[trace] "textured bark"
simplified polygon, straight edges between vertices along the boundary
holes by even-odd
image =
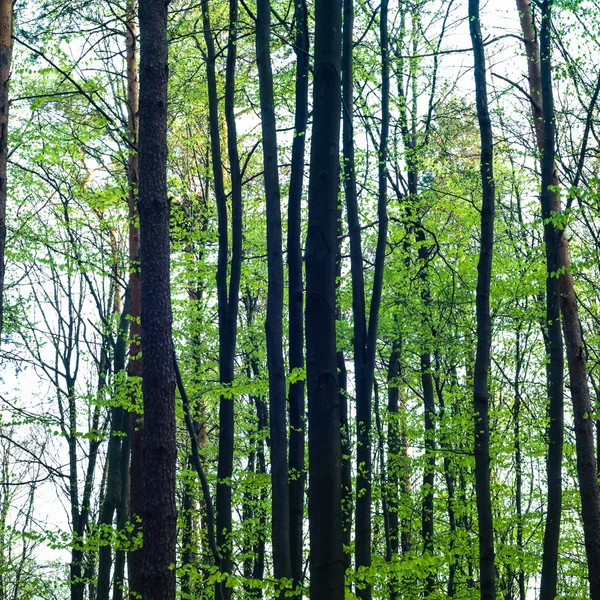
[[[490,296],[494,234],[495,194],[493,168],[493,144],[492,129],[487,100],[485,55],[480,25],[479,0],[469,0],[469,16],[470,32],[474,54],[474,68],[477,112],[481,139],[481,173],[482,189],[481,236],[476,297],[477,340],[473,384],[473,399],[475,434],[475,481],[479,534],[479,566],[480,596],[482,600],[496,600],[496,583],[493,520],[490,485],[489,424],[489,401],[488,378],[490,363],[491,334]]]
[[[271,454],[272,517],[271,530],[273,569],[276,580],[291,579],[288,464],[287,459],[286,383],[282,344],[283,336],[283,311],[284,281],[282,247],[282,232],[276,122],[270,44],[270,24],[271,4],[269,0],[258,0],[256,16],[256,53],[258,70],[262,137],[264,185],[266,201],[268,293],[265,325],[269,386]],[[281,598],[286,597],[283,587],[277,595]]]
[[[306,250],[306,328],[309,450],[310,600],[342,600],[344,596],[344,567],[341,500],[341,446],[335,322],[335,280],[337,203],[339,184],[339,118],[341,107],[340,72],[341,54],[341,0],[317,0],[315,4],[315,33],[313,111],[313,127],[310,162],[308,235]]]
[[[172,316],[170,286],[170,205],[167,193],[167,93],[168,72],[167,2],[163,0],[144,0],[139,7],[140,39],[139,155],[139,196],[140,242],[142,351],[143,355],[142,384],[144,407],[143,459],[144,475],[143,546],[142,597],[146,600],[174,600],[175,593],[176,531],[177,519],[175,495],[175,486],[177,451],[175,433],[175,373],[172,334]]]
[[[5,260],[6,230],[7,186],[8,139],[9,97],[9,83],[12,53],[12,44],[11,37],[12,33],[13,5],[12,0],[0,0],[0,7],[0,340],[2,335],[4,320],[4,312]]]
[[[306,131],[308,118],[309,43],[306,0],[295,0],[296,33],[295,37],[296,73],[294,138],[292,145],[290,184],[288,203],[288,229],[287,238],[289,329],[289,366],[291,371],[304,368],[303,285],[301,233],[301,209],[304,173]],[[290,384],[288,400],[290,425],[289,441],[290,547],[292,576],[295,588],[303,583],[303,543],[304,497],[306,477],[305,472],[305,434],[304,379]]]

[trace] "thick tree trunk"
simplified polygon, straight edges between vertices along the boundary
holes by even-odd
[[[8,140],[9,94],[9,83],[12,53],[12,42],[11,38],[12,32],[13,6],[12,0],[0,0],[0,7],[0,342],[3,329],[4,319],[4,310],[5,260],[6,230],[7,188]]]
[[[256,52],[258,69],[262,136],[264,182],[266,202],[268,291],[265,327],[269,385],[271,456],[272,512],[271,531],[274,576],[276,580],[291,578],[288,466],[287,459],[286,383],[282,344],[283,336],[283,308],[284,282],[282,248],[282,232],[276,122],[270,47],[270,24],[271,4],[269,0],[258,0],[256,18]],[[283,587],[277,595],[284,599],[285,592]]]
[[[167,2],[163,0],[146,0],[140,4],[139,14],[140,32],[139,174],[140,257],[142,313],[141,317],[143,362],[142,383],[144,406],[143,462],[144,470],[143,550],[142,597],[146,600],[175,600],[175,590],[176,532],[177,519],[175,489],[177,450],[175,433],[175,372],[172,335],[172,318],[170,280],[170,205],[167,193],[167,89],[168,77]]]
[[[288,262],[289,344],[289,367],[291,371],[304,368],[303,285],[303,274],[301,236],[301,209],[304,173],[306,131],[308,118],[309,50],[308,17],[306,0],[295,0],[296,34],[295,38],[296,74],[294,139],[292,145],[290,184],[288,204],[287,258]],[[289,483],[290,535],[290,551],[292,576],[296,589],[303,584],[303,536],[305,476],[305,430],[304,379],[289,384],[289,463],[290,479]]]
[[[493,168],[493,144],[492,129],[487,100],[485,56],[480,24],[479,0],[469,0],[469,23],[474,55],[474,66],[477,112],[481,138],[481,171],[482,191],[481,236],[476,297],[477,342],[473,384],[473,399],[475,434],[475,482],[479,531],[479,546],[480,596],[482,600],[496,600],[496,583],[493,520],[490,485],[489,424],[489,401],[488,378],[490,363],[491,334],[490,296],[494,234],[495,194]]]
[[[335,320],[335,278],[337,215],[337,203],[339,184],[339,117],[341,108],[340,79],[341,47],[341,0],[317,0],[315,6],[315,35],[313,109],[313,129],[311,147],[309,192],[309,217],[306,253],[306,328],[309,450],[310,600],[342,600],[344,596],[344,566],[341,499],[341,461],[340,412],[337,379],[337,362]]]

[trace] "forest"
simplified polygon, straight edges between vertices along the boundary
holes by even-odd
[[[588,0],[0,0],[0,600],[444,600],[600,600],[600,1]]]

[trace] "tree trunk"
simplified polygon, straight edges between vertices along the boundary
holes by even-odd
[[[141,284],[139,268],[140,262],[140,236],[137,205],[138,191],[138,130],[139,88],[137,62],[137,33],[136,18],[137,0],[129,0],[127,8],[126,37],[128,134],[130,146],[128,157],[129,252],[130,326],[130,338],[128,374],[130,378],[141,381],[142,373],[141,340]],[[123,445],[121,459],[122,484],[128,487],[127,493],[122,493],[122,502],[128,501],[128,512],[133,526],[132,537],[141,533],[141,517],[144,509],[143,434],[143,416],[133,409],[129,415],[129,423],[125,425],[130,433]],[[143,564],[143,551],[139,548],[128,552],[129,591],[135,594],[142,594],[141,576]],[[127,518],[125,504],[118,511],[121,516],[118,520],[124,524]],[[115,590],[118,584],[115,574]]]
[[[218,248],[217,285],[219,329],[219,357],[220,383],[228,385],[233,382],[238,313],[242,242],[242,202],[234,108],[236,50],[238,19],[237,0],[230,0],[230,9],[225,95],[225,112],[227,127],[229,159],[232,185],[232,257],[228,292],[227,283],[229,245],[229,225],[227,213],[227,197],[224,186],[223,168],[221,147],[216,69],[216,53],[211,24],[208,1],[202,4],[203,29],[207,52],[206,60],[209,103],[209,126],[214,189],[217,207],[219,244]],[[216,511],[217,544],[222,557],[221,572],[232,574],[233,564],[231,549],[232,505],[231,479],[233,471],[234,435],[234,398],[222,395],[219,406],[219,443],[217,472]],[[231,590],[221,583],[216,583],[217,594],[227,600],[231,597]]]
[[[375,263],[375,269],[368,323],[366,313],[363,258],[357,196],[354,154],[353,107],[353,15],[354,9],[352,0],[346,0],[344,7],[343,51],[342,74],[344,107],[343,124],[344,179],[350,240],[352,284],[352,299],[354,319],[354,361],[356,388],[357,464],[355,539],[355,569],[369,569],[371,562],[371,477],[372,467],[371,444],[371,425],[372,417],[371,402],[374,374],[379,312],[382,291],[387,231],[387,165],[389,126],[389,79],[388,2],[384,0],[380,8],[380,41],[382,84],[382,114],[378,163],[378,214],[379,224]],[[366,582],[361,582],[355,593],[363,600],[371,599],[371,586]]]
[[[0,0],[0,7],[0,342],[3,330],[4,318],[4,310],[5,262],[6,228],[7,186],[8,140],[9,94],[9,83],[12,53],[12,34],[13,4],[12,0]]]
[[[176,527],[177,523],[175,486],[177,451],[175,432],[175,372],[172,335],[172,316],[170,286],[170,205],[167,193],[167,89],[168,75],[167,2],[163,0],[144,0],[139,9],[140,34],[139,171],[140,263],[141,270],[142,329],[144,425],[143,446],[144,482],[142,594],[144,600],[175,600]]]
[[[469,13],[470,33],[473,46],[477,112],[481,138],[481,173],[482,189],[481,236],[476,298],[477,340],[473,385],[473,401],[475,428],[475,480],[479,533],[480,596],[482,600],[496,600],[496,578],[494,562],[494,538],[490,483],[489,426],[489,401],[488,378],[490,363],[491,335],[490,297],[494,235],[495,194],[493,168],[493,144],[492,129],[487,100],[486,71],[484,47],[480,24],[479,0],[469,0]]]
[[[288,206],[288,231],[287,238],[289,325],[289,369],[293,372],[304,367],[303,286],[301,232],[301,209],[304,173],[305,145],[308,114],[309,54],[308,14],[305,0],[295,0],[296,34],[295,38],[296,74],[294,138],[292,144],[291,173]],[[292,576],[295,589],[303,583],[303,535],[305,476],[305,433],[304,380],[300,380],[290,384],[289,393],[289,411],[290,427],[289,440],[290,548]]]
[[[317,0],[315,6],[315,30],[313,114],[309,188],[309,217],[306,253],[306,328],[309,449],[310,600],[342,600],[344,596],[344,567],[341,498],[341,455],[340,412],[337,379],[337,362],[335,320],[335,278],[337,215],[337,203],[339,183],[339,117],[341,108],[340,79],[341,47],[341,0]]]
[[[559,269],[558,232],[549,219],[559,202],[557,194],[548,189],[548,185],[557,185],[554,168],[554,154],[553,141],[549,156],[545,151],[545,100],[542,93],[542,80],[540,50],[533,24],[533,16],[529,0],[517,0],[517,4],[527,58],[532,117],[538,150],[541,155],[541,167],[546,184],[542,183],[542,213],[545,220],[544,231],[547,270],[546,285],[546,322],[544,327],[547,353],[550,355],[546,369],[549,404],[548,451],[547,461],[548,499],[544,536],[540,596],[542,600],[553,600],[557,593],[559,536],[562,505],[562,471],[564,404],[563,389],[564,354],[560,318],[560,293],[558,277],[550,275]],[[544,164],[544,155],[549,162]]]
[[[114,514],[121,499],[123,488],[121,478],[121,460],[123,433],[126,416],[123,406],[112,406],[111,411],[111,423],[107,454],[108,469],[106,491],[100,512],[99,524],[103,529],[100,534],[107,538],[108,544],[100,546],[98,554],[98,568],[96,590],[96,600],[109,600],[112,543],[112,526]],[[114,369],[115,377],[123,373],[125,368],[126,341],[128,336],[129,326],[129,291],[127,291],[123,308],[120,318],[118,335],[114,350]]]
[[[267,227],[268,283],[267,308],[265,325],[269,387],[271,453],[272,525],[273,568],[276,581],[291,578],[288,465],[287,460],[286,383],[282,344],[283,336],[283,308],[284,282],[282,248],[282,234],[276,122],[270,47],[270,23],[271,5],[270,0],[258,0],[256,18],[256,52],[259,80],[259,85]],[[284,599],[285,591],[282,587],[277,596]]]

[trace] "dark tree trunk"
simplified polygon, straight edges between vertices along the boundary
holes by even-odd
[[[125,370],[126,338],[131,337],[130,356],[129,376],[141,376],[141,364],[132,367],[139,352],[140,327],[139,323],[140,293],[138,265],[139,261],[139,231],[135,223],[137,216],[136,202],[137,198],[138,169],[137,148],[138,118],[137,33],[136,16],[136,0],[130,0],[127,5],[126,22],[127,111],[128,119],[128,138],[130,145],[128,156],[128,186],[130,283],[126,293],[123,313],[119,326],[119,337],[115,346],[114,365],[115,375]],[[110,527],[116,510],[117,513],[117,528],[120,532],[124,528],[127,515],[130,439],[129,414],[121,407],[112,407],[111,412],[111,437],[109,442],[108,455],[109,466],[105,504],[101,510],[100,523]],[[99,551],[97,586],[97,600],[108,600],[110,586],[111,546],[103,546]],[[117,551],[115,559],[113,600],[120,600],[122,596],[124,573],[124,551]],[[129,582],[131,589],[136,589],[135,584],[140,581],[139,575]],[[132,288],[134,289],[136,314],[132,308]],[[131,324],[131,336],[127,335]],[[138,573],[141,575],[141,559]],[[141,482],[139,489],[143,489]],[[141,558],[141,551],[137,555]]]
[[[449,530],[450,530],[449,549],[452,554],[455,548],[457,532],[457,523],[455,505],[455,477],[452,471],[452,464],[449,457],[451,450],[449,441],[444,437],[440,430],[440,448],[447,451],[444,455],[444,475],[447,491],[447,507]],[[444,399],[442,383],[439,375],[440,369],[439,358],[436,353],[436,370],[438,374],[435,379],[436,394],[438,399],[440,427],[446,420],[446,405]],[[456,589],[457,558],[453,556],[449,564],[449,570],[447,588],[447,594],[448,598],[454,598]],[[452,381],[453,387],[457,384],[455,372],[453,374]]]
[[[114,514],[120,501],[123,488],[121,478],[121,460],[122,444],[126,414],[122,406],[113,406],[111,410],[111,423],[107,454],[108,469],[106,487],[106,491],[100,512],[99,525],[104,527],[105,531],[100,532],[106,536],[109,543],[100,546],[98,554],[98,568],[96,590],[96,600],[108,600],[110,592],[110,580],[112,547],[110,543],[112,536],[107,535],[112,528]],[[124,304],[119,323],[118,335],[114,350],[114,375],[122,374],[125,369],[126,341],[128,337],[129,327],[129,291],[127,290]]]
[[[6,234],[7,181],[8,148],[9,87],[12,52],[12,32],[13,4],[12,0],[0,0],[0,7],[0,340],[3,331],[4,317],[5,256]]]
[[[531,105],[532,117],[538,150],[541,154],[542,182],[542,213],[545,220],[544,231],[547,270],[546,285],[546,318],[544,328],[546,347],[549,357],[546,369],[549,404],[548,451],[547,461],[548,499],[543,547],[540,599],[553,600],[557,593],[559,536],[562,505],[562,469],[564,412],[563,385],[564,356],[560,317],[560,298],[559,279],[551,274],[557,272],[559,267],[559,232],[548,218],[558,206],[558,196],[547,187],[557,184],[554,168],[554,142],[547,155],[545,144],[545,107],[548,103],[543,94],[540,49],[534,30],[532,9],[529,0],[517,0],[517,4],[528,62],[529,88],[532,100]],[[548,75],[550,67],[548,56]]]
[[[402,449],[399,416],[399,391],[397,379],[399,375],[400,366],[399,359],[399,344],[394,343],[389,359],[387,376],[388,396],[387,410],[388,414],[387,439],[388,452],[387,459],[387,476],[386,489],[388,512],[391,561],[398,556],[400,545],[400,524],[399,513],[400,475],[402,456]],[[390,600],[395,600],[398,596],[397,585],[392,581],[390,589]]]
[[[350,242],[350,259],[352,283],[352,313],[354,321],[354,371],[357,405],[356,418],[359,422],[359,389],[364,380],[365,349],[367,340],[365,305],[365,287],[360,224],[358,216],[358,200],[356,186],[356,173],[354,143],[354,60],[353,52],[354,36],[354,0],[343,0],[342,61],[342,141],[344,193],[346,198],[346,212]],[[360,489],[365,496],[365,484],[369,485],[370,478],[366,480],[365,471],[368,466],[364,464],[365,454],[369,463],[371,454],[370,445],[366,448],[360,448],[366,437],[368,445],[368,424],[363,421],[357,427],[357,465],[362,464],[362,474],[356,483],[357,498]],[[342,496],[344,531],[344,544],[349,545],[352,533],[352,512],[352,500],[347,497],[350,487],[344,484]],[[356,528],[356,567],[364,563],[362,549],[367,544],[370,560],[370,527],[363,525]],[[348,401],[346,396],[340,406],[342,410],[342,420],[346,421],[346,432],[342,428],[342,436],[350,431],[347,424],[348,416]],[[350,554],[345,554],[345,569],[350,568],[352,561]],[[357,501],[356,508],[357,513],[364,510],[364,501],[359,510]],[[360,411],[364,414],[364,402]],[[370,496],[367,503],[370,511]],[[351,471],[351,463],[346,466]],[[359,553],[363,562],[359,563]],[[370,407],[367,415],[370,420]],[[340,267],[338,276],[342,273]]]
[[[352,470],[351,454],[352,450],[349,423],[348,389],[347,385],[348,381],[346,364],[343,350],[338,349],[337,357],[338,392],[340,408],[340,418],[342,451],[342,489],[341,493],[344,558],[344,571],[346,572],[352,565],[351,539],[353,519]],[[339,289],[342,279],[342,266],[343,213],[341,205],[338,205],[338,232],[336,262],[336,319],[339,323],[345,319],[341,307]]]
[[[128,158],[129,251],[130,327],[130,339],[128,373],[130,378],[141,381],[142,373],[141,340],[141,284],[139,268],[140,262],[140,232],[137,224],[138,220],[137,200],[138,196],[138,130],[139,88],[137,64],[137,51],[136,0],[130,0],[127,9],[126,36],[127,54],[127,99],[128,133],[131,146]],[[121,462],[122,484],[129,488],[123,490],[121,502],[124,503],[119,510],[118,525],[121,530],[129,515],[133,527],[132,536],[141,533],[141,519],[144,507],[143,436],[143,417],[134,409],[129,415],[129,422],[126,426],[129,434],[122,447]],[[143,552],[139,549],[128,552],[129,591],[135,594],[142,594],[141,576],[143,564]],[[117,566],[115,563],[115,591],[118,587]],[[117,552],[119,567],[123,558]]]
[[[295,111],[294,136],[292,147],[291,169],[288,208],[288,229],[287,238],[289,325],[289,367],[291,371],[304,368],[303,287],[301,231],[301,209],[304,173],[306,131],[308,118],[309,42],[306,0],[296,0],[295,7],[296,34],[295,39],[296,67]],[[289,395],[289,408],[290,428],[289,439],[290,549],[292,577],[296,588],[303,583],[303,536],[305,473],[305,448],[304,379],[290,384]]]
[[[265,195],[266,199],[268,291],[265,327],[269,386],[271,458],[272,509],[271,534],[273,553],[273,569],[276,580],[291,578],[288,466],[287,459],[286,383],[282,344],[283,336],[283,308],[284,282],[282,248],[282,232],[276,122],[270,47],[270,23],[271,5],[270,0],[258,0],[256,18],[256,51],[259,81]],[[283,598],[286,591],[282,588],[277,597]]]
[[[335,320],[335,278],[337,215],[337,203],[339,184],[339,138],[341,102],[340,77],[341,49],[341,0],[317,0],[315,6],[315,31],[313,113],[313,129],[311,147],[309,191],[309,217],[306,253],[306,333],[309,435],[309,516],[310,542],[310,600],[342,600],[344,596],[344,566],[341,499],[341,455],[340,412],[337,379],[337,362]]]
[[[380,9],[380,37],[382,88],[382,119],[378,159],[379,169],[378,212],[379,226],[375,262],[375,269],[368,323],[366,313],[362,244],[357,201],[353,130],[353,15],[354,9],[352,0],[345,0],[344,12],[342,79],[343,85],[343,138],[344,180],[350,241],[354,327],[354,362],[356,387],[357,463],[355,537],[355,569],[369,568],[371,563],[371,474],[372,468],[371,445],[371,425],[372,417],[371,402],[374,374],[379,312],[382,291],[387,231],[387,165],[389,126],[389,80],[388,1],[383,0]],[[371,588],[368,582],[356,589],[356,594],[363,600],[371,599]]]
[[[143,355],[142,386],[144,405],[143,461],[144,471],[143,549],[142,594],[144,600],[175,600],[175,591],[176,533],[177,520],[175,490],[177,452],[175,430],[175,372],[172,335],[172,316],[170,286],[170,205],[167,193],[167,87],[168,77],[167,2],[163,0],[145,0],[139,7],[140,39],[139,157],[139,196],[140,242],[142,351]]]
[[[234,108],[236,49],[238,18],[237,0],[230,0],[229,36],[227,58],[225,101],[225,114],[227,125],[229,160],[232,185],[232,211],[231,215],[232,237],[231,268],[228,291],[227,282],[229,243],[229,225],[227,211],[227,198],[224,185],[220,132],[216,70],[216,53],[210,18],[208,1],[202,4],[203,27],[207,53],[207,71],[209,106],[209,126],[214,190],[217,204],[219,245],[218,249],[217,282],[219,333],[219,355],[220,383],[227,385],[233,383],[241,264],[242,238],[242,208],[241,181],[237,148]],[[232,495],[230,483],[233,471],[234,435],[234,401],[231,397],[221,396],[219,408],[219,446],[217,471],[216,510],[217,545],[222,558],[221,572],[231,574],[233,569],[231,546],[232,514]],[[221,583],[216,583],[217,594],[227,600],[231,597],[231,590]]]
[[[560,212],[560,196],[554,192],[557,181],[555,162],[555,134],[556,130],[551,69],[552,43],[552,0],[545,0],[542,4],[542,24],[540,40],[540,62],[544,123],[544,132],[542,162],[542,215],[547,221],[545,228],[553,236],[552,253],[552,266],[548,265],[549,279],[557,279],[555,273],[561,273],[558,277],[558,292],[569,375],[571,398],[573,404],[578,477],[582,508],[582,517],[590,587],[590,597],[594,600],[600,600],[600,492],[598,484],[594,440],[594,426],[587,374],[586,358],[584,352],[576,297],[570,264],[567,240],[562,227],[549,220],[552,215]],[[554,418],[562,420],[562,410],[560,415],[551,415],[551,426]],[[557,465],[555,477],[560,477]],[[551,483],[549,474],[549,488]]]
[[[473,399],[475,434],[475,480],[479,533],[480,596],[482,600],[496,600],[496,585],[493,520],[491,501],[490,480],[489,431],[489,401],[488,378],[490,363],[491,337],[490,296],[494,234],[495,196],[493,167],[493,144],[492,129],[487,100],[486,71],[484,48],[480,24],[479,0],[469,0],[469,15],[470,31],[474,54],[474,70],[476,89],[476,101],[481,140],[481,171],[482,191],[481,236],[476,298],[477,340],[473,385]]]
[[[522,462],[521,435],[521,406],[522,402],[521,389],[521,375],[523,364],[523,357],[521,349],[521,325],[518,324],[516,334],[516,340],[515,359],[516,365],[515,369],[514,392],[515,396],[513,412],[513,419],[514,425],[513,432],[514,436],[515,464],[515,501],[517,517],[517,545],[519,549],[519,564],[517,577],[519,589],[519,600],[526,600],[525,574],[523,568],[524,539],[523,526],[522,497],[522,475],[523,471]]]

